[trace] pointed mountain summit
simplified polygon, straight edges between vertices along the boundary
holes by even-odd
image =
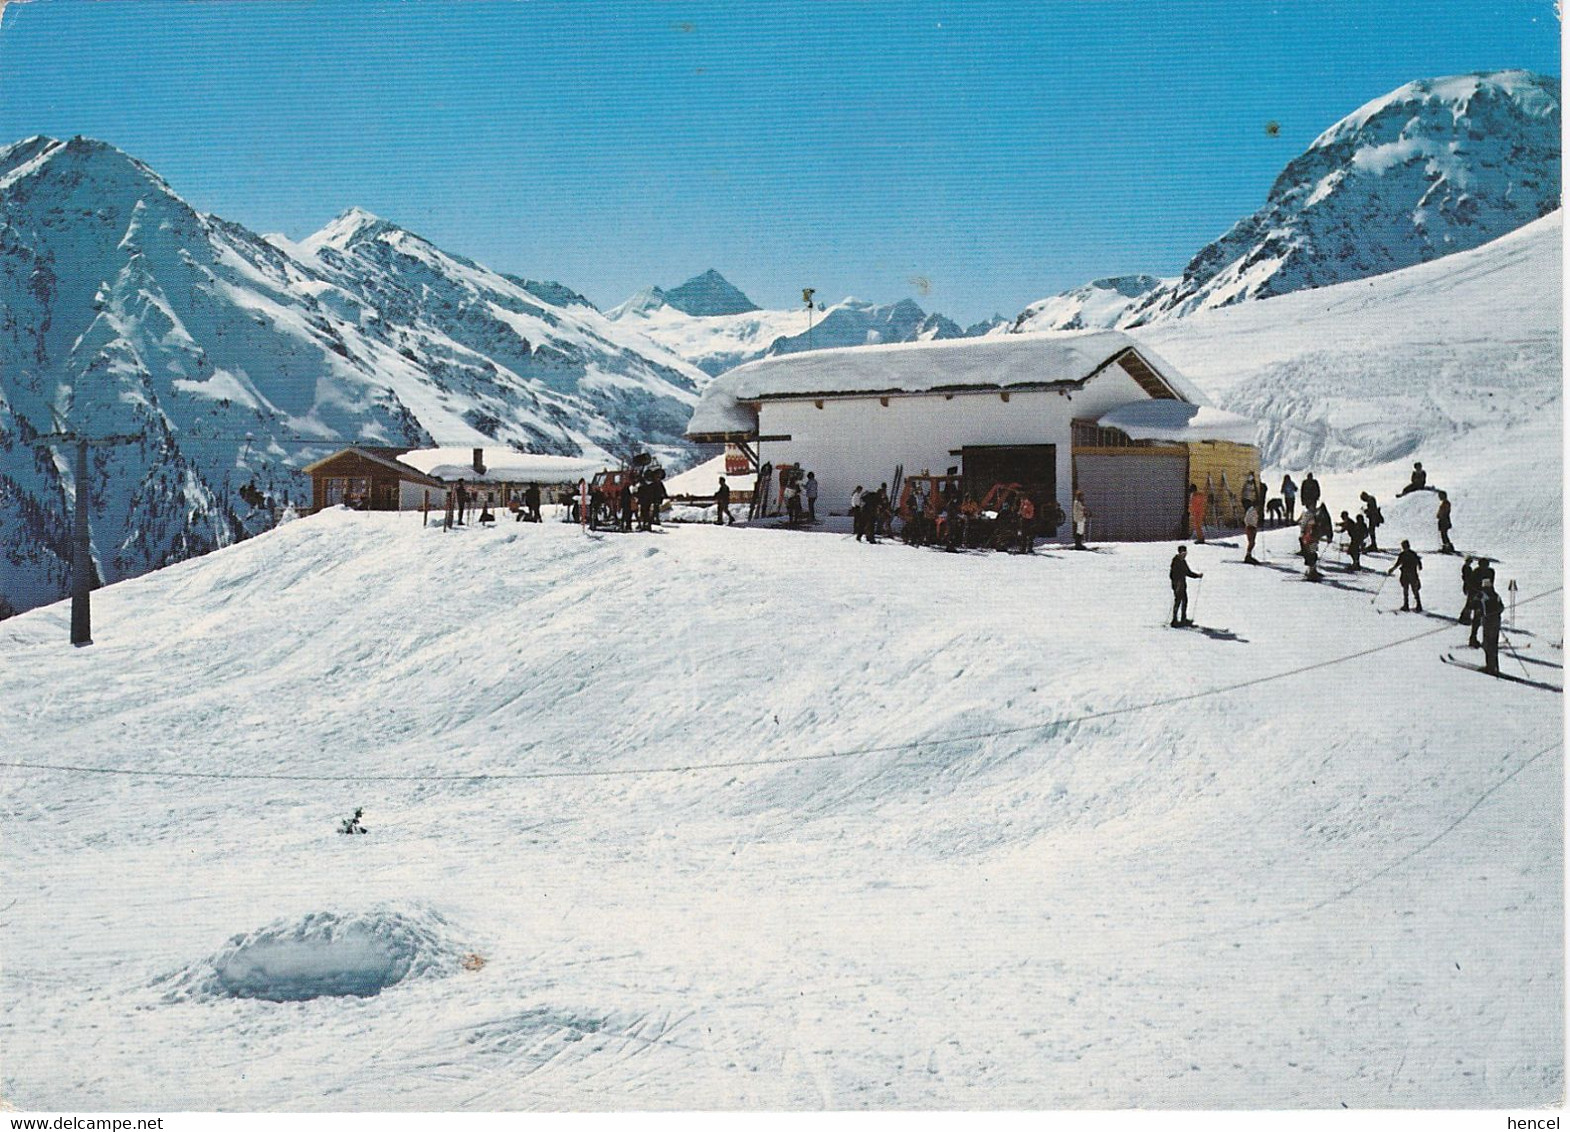
[[[1124,277],[1098,281],[1032,304],[1016,319],[1015,330],[1067,329],[1082,326],[1136,326],[1239,303],[1376,276],[1484,245],[1557,209],[1561,201],[1560,83],[1558,78],[1514,70],[1413,81],[1370,102],[1325,130],[1277,176],[1262,207],[1194,255],[1179,278]]]
[[[750,313],[761,309],[713,268],[662,294],[665,303],[689,315],[704,317]]]
[[[1560,80],[1517,70],[1413,81],[1362,107],[1326,130],[1278,176],[1261,208],[1197,254],[1174,284],[1153,292],[1132,310],[1127,325],[1382,274],[1483,245],[1560,207]]]

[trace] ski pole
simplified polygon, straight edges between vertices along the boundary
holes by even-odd
[[[1376,602],[1385,584],[1389,582],[1390,573],[1386,572],[1370,601],[1371,606]]]
[[[1508,636],[1501,630],[1501,636],[1508,650],[1516,660],[1524,675],[1527,679],[1531,679],[1530,673],[1526,668],[1524,662],[1514,647]]]
[[[1193,620],[1197,613],[1198,601],[1202,587],[1202,578],[1197,577],[1192,605],[1189,615],[1189,619]]]

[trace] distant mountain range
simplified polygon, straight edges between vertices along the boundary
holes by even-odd
[[[785,310],[763,310],[713,268],[669,291],[651,285],[608,312],[609,318],[631,327],[713,376],[759,357],[826,348],[961,337],[990,331],[1002,318],[966,330],[940,314],[926,312],[911,299],[884,306],[853,298],[813,309],[810,319],[806,306]]]
[[[965,328],[908,300],[884,306],[852,298],[814,309],[763,310],[713,269],[667,291],[652,286],[606,314],[568,286],[496,272],[356,208],[298,244],[193,210],[150,168],[103,142],[33,137],[0,149],[0,616],[53,600],[67,592],[74,471],[67,449],[37,441],[43,433],[134,434],[137,443],[92,452],[94,557],[99,577],[113,582],[230,543],[271,523],[269,502],[306,495],[301,465],[352,441],[415,445],[507,444],[527,451],[615,458],[646,446],[678,465],[693,454],[681,436],[699,391],[712,376],[754,358],[820,348],[1034,330],[1153,326],[1212,309],[1378,275],[1483,245],[1556,209],[1561,201],[1559,80],[1517,70],[1409,83],[1337,122],[1281,172],[1261,208],[1197,253],[1179,278],[1133,275],[1102,279],[1033,304],[1013,320],[997,318]]]
[[[1479,246],[1559,208],[1561,197],[1560,80],[1519,70],[1414,81],[1360,108],[1325,131],[1280,173],[1260,208],[1196,254],[1180,277],[1171,280],[1142,275],[1103,280],[1034,303],[1018,316],[1011,330],[1131,327],[1234,304],[1374,276]]]
[[[136,435],[138,443],[94,450],[91,463],[94,561],[101,579],[115,581],[234,541],[272,522],[266,502],[308,495],[296,468],[345,444],[507,444],[530,451],[615,458],[645,446],[684,460],[683,428],[706,374],[607,318],[565,286],[505,276],[442,250],[390,222],[353,208],[298,246],[195,211],[148,167],[101,141],[34,137],[0,149],[0,615],[57,599],[67,588],[74,473],[69,450],[34,443],[41,434]]]

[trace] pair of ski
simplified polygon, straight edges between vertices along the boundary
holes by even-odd
[[[1490,673],[1481,665],[1464,660],[1451,653],[1442,653],[1439,658],[1444,663],[1508,681],[1562,694],[1562,687],[1548,682],[1534,680],[1524,676],[1519,676],[1501,671]]]

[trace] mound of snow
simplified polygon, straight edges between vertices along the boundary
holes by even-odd
[[[449,923],[431,910],[412,914],[382,909],[365,913],[316,912],[296,920],[281,919],[263,928],[231,938],[216,954],[173,976],[175,998],[243,998],[288,1002],[335,996],[371,997],[409,978],[449,974],[458,967],[463,951],[453,939]]]

